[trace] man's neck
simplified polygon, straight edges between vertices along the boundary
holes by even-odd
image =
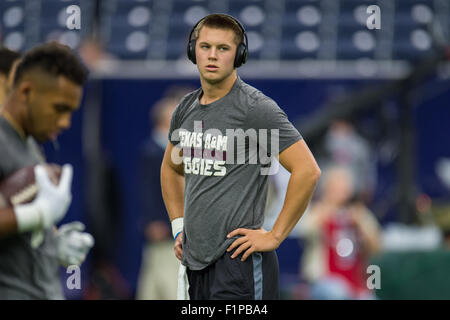
[[[9,100],[10,96],[0,110],[0,116],[4,117],[7,121],[14,129],[20,136],[21,138],[25,140],[26,139],[26,135],[25,130],[24,130],[20,120],[20,117],[17,111],[17,108],[11,108],[10,105]]]
[[[6,89],[7,82],[7,78],[5,75],[1,74],[0,75],[0,109],[5,102],[7,96]]]
[[[234,84],[237,78],[236,72],[233,72],[230,76],[219,83],[211,84],[201,78],[202,91],[202,95],[200,99],[200,104],[209,104],[214,102],[225,96],[230,91]]]
[[[6,100],[6,94],[5,90],[4,90],[0,88],[0,110],[4,104]],[[0,84],[1,86],[1,82]]]

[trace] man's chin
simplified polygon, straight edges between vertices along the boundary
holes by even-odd
[[[37,142],[42,144],[52,140],[50,136],[46,135],[32,135],[33,137]]]
[[[212,73],[205,73],[207,74],[203,74],[203,79],[209,84],[216,84],[222,82],[227,77],[222,76],[218,74]]]
[[[33,137],[37,142],[42,144],[50,140],[48,138],[40,137],[33,136]]]
[[[223,81],[223,79],[221,78],[205,78],[207,77],[204,78],[205,80],[208,84],[213,84],[211,85],[217,84]]]

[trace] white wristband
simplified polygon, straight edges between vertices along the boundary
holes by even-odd
[[[42,221],[41,216],[38,209],[36,205],[30,204],[26,204],[22,205],[18,205],[14,207],[14,212],[17,220],[18,230],[20,233],[30,231],[41,227]]]
[[[182,217],[178,218],[175,218],[175,219],[171,221],[172,230],[173,238],[176,239],[177,235],[181,232],[183,231],[184,223],[184,218]]]

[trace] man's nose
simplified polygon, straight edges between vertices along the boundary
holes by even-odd
[[[65,130],[70,128],[71,124],[71,116],[69,113],[68,115],[64,115],[59,118],[58,125],[59,128]]]
[[[210,48],[208,58],[211,59],[215,59],[217,58],[216,53],[217,53],[217,49],[215,47],[211,47],[211,50]]]

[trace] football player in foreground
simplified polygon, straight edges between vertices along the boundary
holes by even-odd
[[[80,265],[94,242],[92,236],[83,232],[85,226],[80,222],[74,222],[61,226],[57,231],[55,226],[65,215],[71,203],[72,166],[68,164],[64,165],[57,185],[51,182],[44,166],[45,160],[38,143],[55,140],[60,133],[70,127],[72,113],[78,109],[82,95],[82,87],[87,77],[87,71],[72,51],[67,47],[53,42],[37,46],[24,55],[17,67],[12,88],[1,111],[0,120],[0,183],[6,183],[9,176],[21,169],[34,166],[34,174],[38,192],[33,201],[24,203],[19,201],[12,206],[0,205],[0,299],[64,299],[59,273],[59,266]]]

